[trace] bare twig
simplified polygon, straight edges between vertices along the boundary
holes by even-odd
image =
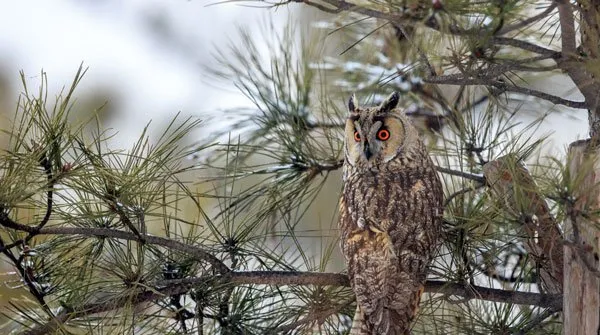
[[[503,35],[510,32],[524,28],[548,16],[553,12],[556,7],[556,3],[551,3],[545,10],[538,14],[521,21],[521,22],[506,26],[500,29],[497,33],[497,35]]]
[[[38,285],[34,282],[29,274],[28,274],[26,269],[24,268],[21,260],[15,256],[11,250],[3,247],[4,243],[0,236],[0,249],[2,249],[2,252],[15,267],[30,293],[35,298],[42,308],[48,315],[53,316],[53,312],[47,304],[45,300],[45,295],[38,289]],[[0,213],[0,218],[6,214]]]
[[[40,164],[46,174],[48,191],[46,196],[47,200],[46,207],[46,213],[37,227],[38,230],[44,227],[49,221],[50,217],[52,213],[53,205],[54,181],[54,176],[52,170],[52,165],[47,153],[44,153],[42,158],[40,160]],[[29,237],[25,239],[25,243],[26,243],[33,237]]]
[[[334,122],[314,121],[309,121],[305,123],[305,126],[310,129],[318,128],[323,129],[338,128],[342,129],[345,125],[345,123],[339,122]]]
[[[484,184],[485,184],[485,177],[482,175],[465,172],[437,166],[436,169],[439,172],[443,173],[460,177],[478,182]]]
[[[557,105],[562,105],[573,108],[582,109],[588,109],[587,102],[583,101],[574,101],[566,99],[553,95],[543,92],[531,89],[503,83],[494,83],[493,86],[506,91],[537,97],[548,101],[553,103]]]
[[[491,73],[481,78],[465,76],[461,74],[454,74],[429,78],[423,78],[424,82],[433,84],[454,85],[485,85],[493,87],[500,90],[522,94],[537,97],[548,101],[558,105],[562,105],[573,108],[584,109],[588,108],[587,102],[583,101],[573,101],[543,92],[531,89],[508,84],[505,82],[492,79],[495,73]]]

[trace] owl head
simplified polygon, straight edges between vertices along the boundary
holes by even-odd
[[[350,98],[348,106],[349,112],[345,127],[345,150],[346,162],[354,167],[371,169],[376,168],[397,158],[403,158],[410,159],[411,152],[418,146],[419,140],[418,133],[404,113],[397,107],[399,100],[399,94],[395,91],[377,107],[360,108],[354,95]]]

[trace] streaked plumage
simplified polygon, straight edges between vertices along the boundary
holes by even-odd
[[[340,206],[341,247],[347,263],[350,281],[357,298],[358,307],[351,334],[408,334],[417,311],[426,275],[427,268],[440,241],[443,191],[439,177],[423,143],[408,119],[396,106],[400,97],[394,92],[379,107],[359,109],[353,96],[349,103],[349,116],[346,123],[345,138],[344,186]]]

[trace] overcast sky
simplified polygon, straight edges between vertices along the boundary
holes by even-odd
[[[61,87],[70,83],[81,61],[89,70],[77,92],[79,96],[99,91],[122,112],[117,122],[109,124],[132,140],[149,119],[164,120],[178,112],[200,115],[207,111],[238,106],[249,106],[250,102],[233,87],[222,84],[218,87],[207,85],[207,76],[201,65],[209,64],[212,50],[223,48],[232,40],[237,40],[237,26],[256,27],[258,22],[273,17],[276,22],[282,21],[288,14],[286,10],[276,11],[245,7],[229,3],[207,6],[210,2],[203,0],[184,1],[180,0],[104,0],[72,1],[21,0],[3,1],[0,7],[0,70],[4,78],[10,79],[15,98],[21,89],[18,72],[24,70],[33,89],[38,87],[41,68],[47,73],[51,92],[57,92]]]

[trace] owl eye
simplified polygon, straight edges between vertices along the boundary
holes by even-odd
[[[377,133],[377,139],[382,141],[386,141],[387,140],[390,138],[390,132],[386,129],[380,129]]]
[[[354,139],[356,142],[360,142],[361,138],[360,139],[360,135],[358,131],[355,131],[354,134]]]

